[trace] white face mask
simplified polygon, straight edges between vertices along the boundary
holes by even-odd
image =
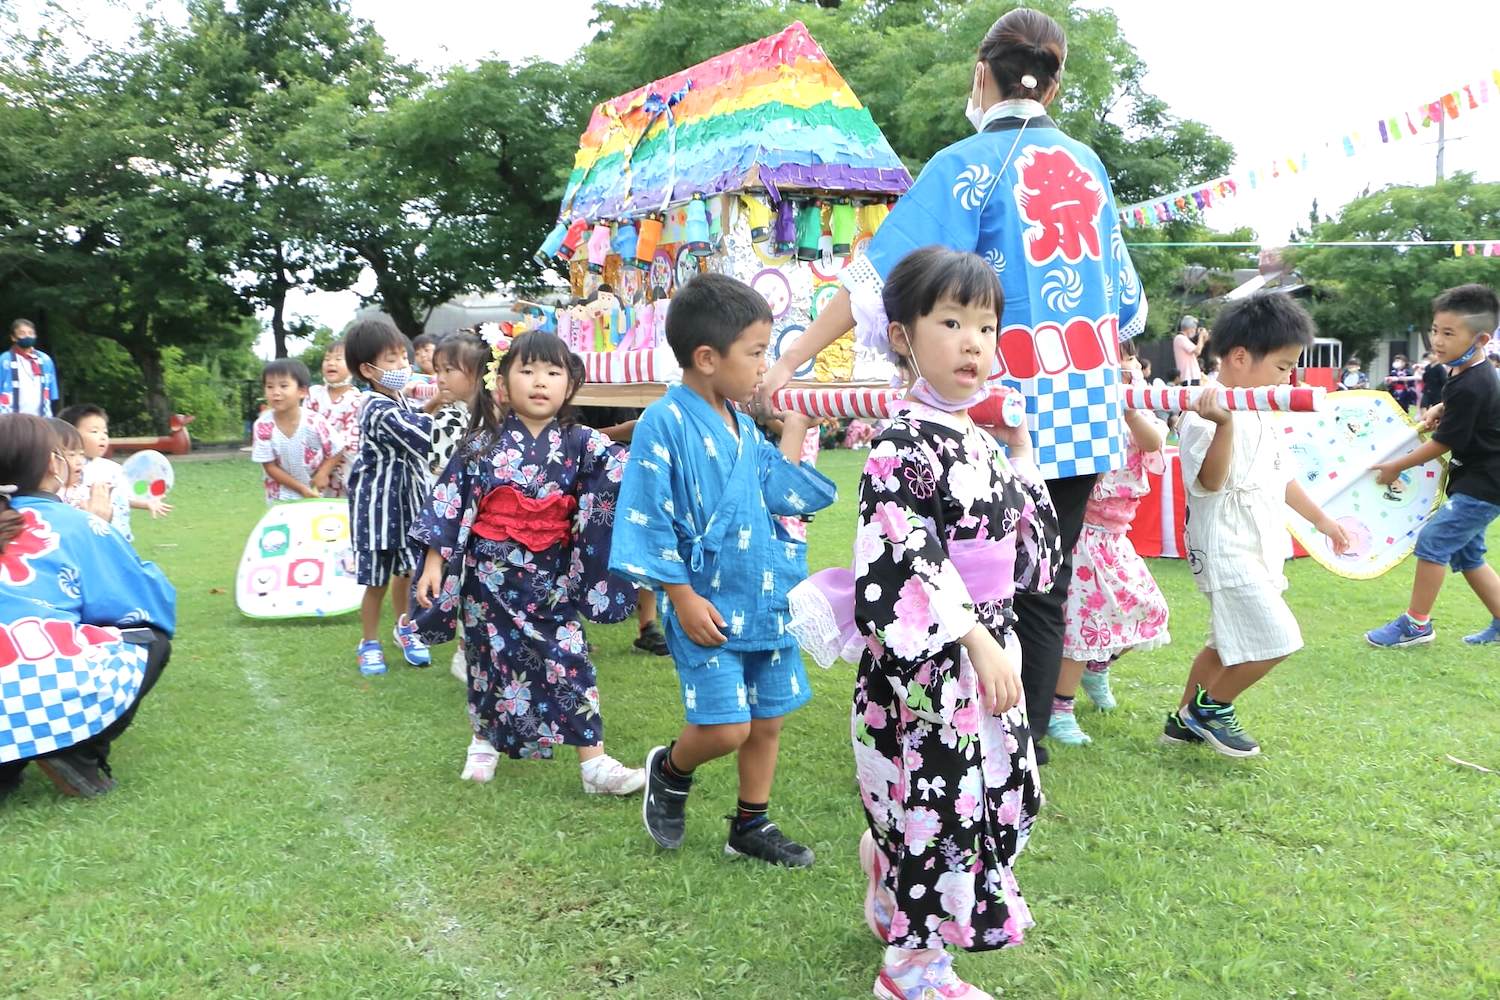
[[[396,393],[400,393],[404,389],[411,377],[413,371],[409,366],[387,371],[372,364],[368,366],[379,373],[376,381],[382,386]]]
[[[976,67],[974,79],[971,83],[971,90],[966,103],[965,115],[977,133],[982,130],[984,110],[974,99],[974,93],[978,83],[978,71]]]

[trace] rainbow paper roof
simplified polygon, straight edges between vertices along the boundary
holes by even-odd
[[[911,177],[867,111],[799,20],[777,34],[745,45],[596,106],[583,137],[561,206],[563,215],[596,219],[638,215],[692,197],[762,187],[775,195],[782,189],[899,195],[911,185]]]

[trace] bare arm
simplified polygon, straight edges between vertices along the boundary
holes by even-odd
[[[1297,514],[1313,524],[1316,530],[1328,537],[1335,553],[1340,554],[1347,552],[1350,546],[1350,540],[1343,526],[1328,515],[1308,496],[1298,480],[1294,478],[1288,482],[1285,494],[1285,501]]]
[[[316,497],[316,492],[311,487],[297,480],[276,462],[272,461],[261,464],[267,476],[282,486],[300,494],[305,497]]]
[[[766,373],[757,394],[757,404],[768,409],[770,396],[791,381],[794,372],[854,326],[854,320],[849,293],[842,286],[804,332],[785,349],[777,361]]]
[[[1423,465],[1440,457],[1451,449],[1434,439],[1430,439],[1403,455],[1371,467],[1376,473],[1379,485],[1388,485],[1396,480],[1403,470]]]
[[[782,427],[779,443],[779,451],[792,464],[800,464],[803,445],[806,435],[812,424],[811,418],[806,415],[788,411],[781,416]]]
[[[1159,423],[1147,417],[1143,411],[1127,410],[1125,419],[1135,445],[1140,452],[1150,454],[1160,450],[1164,442],[1164,435]]]

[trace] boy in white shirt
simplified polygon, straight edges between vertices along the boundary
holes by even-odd
[[[293,500],[334,496],[331,479],[344,457],[345,441],[322,415],[304,406],[310,383],[310,373],[303,363],[295,359],[281,358],[267,363],[263,369],[262,384],[268,408],[258,416],[252,427],[251,460],[263,466],[266,501],[271,504]]]
[[[107,412],[101,407],[87,403],[73,405],[64,409],[59,416],[76,427],[83,442],[83,451],[87,460],[83,470],[82,486],[90,491],[97,484],[108,484],[111,499],[109,522],[129,541],[134,541],[129,519],[132,508],[149,510],[153,517],[166,516],[173,508],[158,497],[132,497],[130,488],[120,464],[104,457],[110,446]]]
[[[1187,489],[1187,552],[1197,585],[1211,603],[1208,642],[1194,660],[1178,712],[1167,719],[1163,742],[1206,742],[1219,753],[1239,758],[1259,754],[1259,746],[1238,724],[1233,703],[1238,696],[1303,645],[1300,629],[1282,594],[1287,586],[1283,563],[1291,554],[1287,524],[1289,507],[1330,538],[1337,553],[1348,548],[1346,532],[1307,496],[1297,479],[1280,434],[1265,413],[1225,410],[1218,386],[1205,385],[1196,412],[1185,414],[1180,433],[1182,476]],[[1210,351],[1219,358],[1218,384],[1228,389],[1287,384],[1304,348],[1313,342],[1314,326],[1310,316],[1293,298],[1275,292],[1256,294],[1231,306],[1215,324]]]

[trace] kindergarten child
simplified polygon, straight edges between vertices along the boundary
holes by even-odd
[[[427,612],[418,618],[427,639],[447,642],[460,615],[469,659],[469,713],[473,731],[461,779],[485,783],[493,778],[498,751],[514,758],[549,758],[559,743],[577,747],[585,793],[625,795],[639,791],[646,781],[643,770],[627,768],[604,752],[598,689],[579,612],[598,622],[618,622],[634,611],[633,586],[607,574],[612,516],[626,453],[598,432],[575,424],[565,408],[582,383],[583,366],[555,335],[531,331],[516,338],[499,362],[497,393],[476,396],[476,423],[441,476],[411,534],[428,547],[415,598]]]
[[[306,407],[324,418],[337,436],[343,441],[344,451],[330,479],[327,495],[339,498],[348,497],[348,474],[359,452],[359,416],[367,394],[355,386],[346,363],[343,339],[331,343],[325,351],[321,367],[323,383],[309,386]]]
[[[637,425],[616,515],[610,570],[666,592],[665,633],[678,673],[687,723],[671,746],[656,746],[648,756],[643,818],[647,831],[662,848],[680,848],[685,834],[685,805],[697,767],[722,756],[737,754],[740,802],[731,822],[725,853],[793,867],[810,866],[814,852],[786,837],[767,816],[783,718],[812,695],[797,644],[786,632],[788,589],[806,576],[805,545],[790,538],[773,517],[825,508],[836,496],[834,484],[810,466],[794,464],[810,420],[788,413],[780,453],[738,408],[749,400],[765,371],[772,316],[766,301],[750,287],[728,276],[705,272],[678,289],[666,322],[667,339],[683,371],[682,382],[645,410]]]
[[[1394,483],[1403,472],[1451,452],[1446,503],[1419,532],[1416,545],[1418,562],[1408,610],[1386,625],[1365,634],[1368,641],[1377,647],[1392,648],[1428,643],[1436,636],[1430,614],[1444,580],[1445,567],[1462,574],[1493,618],[1488,627],[1463,639],[1473,645],[1500,643],[1500,576],[1485,562],[1487,529],[1500,513],[1500,385],[1486,359],[1486,349],[1500,322],[1500,301],[1489,287],[1474,284],[1448,289],[1433,300],[1432,348],[1437,360],[1449,368],[1440,403],[1429,410],[1424,421],[1432,439],[1402,456],[1374,466],[1379,485]]]
[[[1067,596],[1063,658],[1047,734],[1064,744],[1081,745],[1092,741],[1075,720],[1075,699],[1080,683],[1098,710],[1109,711],[1117,706],[1110,685],[1110,662],[1128,651],[1158,648],[1169,643],[1167,603],[1144,561],[1126,536],[1141,501],[1149,492],[1148,474],[1163,472],[1166,425],[1150,411],[1125,409],[1123,419],[1127,447],[1125,467],[1103,474],[1091,491],[1079,540],[1073,552],[1074,569]],[[1121,345],[1123,385],[1143,384],[1145,376],[1128,341]]]
[[[173,508],[158,497],[133,498],[122,468],[118,463],[104,457],[110,445],[108,416],[104,409],[94,404],[83,403],[68,406],[58,416],[78,428],[86,461],[83,471],[82,485],[92,493],[95,484],[104,484],[110,491],[111,499],[109,516],[104,518],[129,541],[134,541],[129,519],[132,508],[148,510],[154,518],[166,516]]]
[[[471,418],[470,404],[480,384],[484,367],[492,357],[490,347],[474,333],[462,332],[448,336],[439,342],[432,355],[440,404],[433,416],[432,451],[428,469],[434,478],[442,474],[459,443],[468,432]]]
[[[1225,410],[1218,387],[1206,386],[1195,411],[1184,415],[1180,438],[1182,476],[1187,491],[1186,532],[1189,559],[1196,583],[1209,599],[1208,641],[1193,662],[1177,714],[1168,716],[1161,741],[1172,744],[1205,741],[1217,752],[1234,758],[1258,755],[1260,746],[1239,724],[1233,702],[1303,644],[1299,624],[1281,593],[1288,587],[1283,564],[1291,556],[1287,519],[1288,506],[1330,539],[1336,554],[1348,549],[1347,533],[1309,498],[1298,481],[1276,425],[1262,412]],[[1218,319],[1210,348],[1221,360],[1219,382],[1226,389],[1288,384],[1303,349],[1313,343],[1314,323],[1301,305],[1285,294],[1258,293],[1231,305]]]
[[[862,474],[854,552],[853,613],[868,648],[860,660],[851,713],[851,736],[860,792],[869,828],[861,838],[860,859],[868,880],[865,915],[874,935],[888,944],[873,994],[887,999],[928,996],[990,997],[957,977],[946,944],[980,952],[1019,944],[1032,921],[1011,869],[1040,808],[1040,787],[1025,707],[1012,597],[1017,589],[1046,590],[1061,563],[1058,522],[1024,427],[988,433],[972,422],[967,409],[986,397],[1004,294],[993,269],[978,255],[931,246],[911,253],[892,269],[882,291],[891,355],[912,380],[904,408],[876,438]]]
[[[57,417],[45,418],[68,462],[68,478],[60,486],[57,492],[58,497],[71,506],[89,512],[108,522],[111,515],[111,491],[107,483],[95,483],[91,488],[83,486],[83,470],[87,462],[81,436],[73,425]]]
[[[333,496],[331,479],[343,459],[346,444],[319,413],[303,406],[311,379],[306,366],[297,359],[281,358],[267,363],[263,368],[262,385],[268,408],[260,413],[252,427],[251,460],[263,465],[266,499],[269,504],[301,499]]]
[[[407,617],[410,578],[422,555],[408,535],[425,500],[431,435],[431,416],[414,410],[402,393],[411,375],[406,338],[389,320],[381,318],[358,321],[345,337],[345,353],[349,369],[370,383],[371,393],[360,414],[360,452],[349,478],[351,533],[357,560],[356,581],[366,587],[361,606],[362,639],[356,656],[361,674],[369,677],[387,672],[379,636],[381,606],[387,589],[394,583],[391,603],[398,618],[393,633],[409,665],[426,668],[430,662],[430,652]]]

